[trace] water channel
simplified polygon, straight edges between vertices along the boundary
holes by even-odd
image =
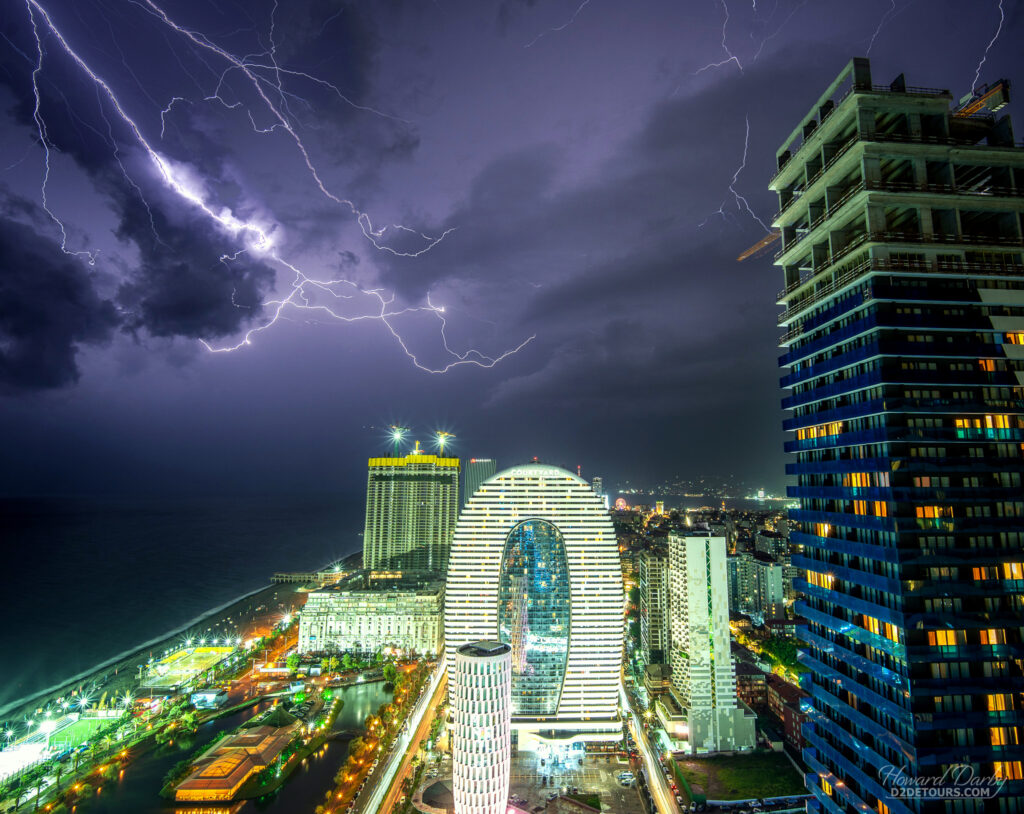
[[[155,747],[127,765],[117,780],[104,784],[100,792],[75,806],[75,814],[181,814],[198,809],[194,804],[177,804],[158,796],[164,777],[174,765],[194,753],[221,731],[235,729],[245,721],[267,708],[266,703],[202,725],[192,740]],[[347,757],[347,739],[329,741],[300,765],[280,788],[268,796],[240,804],[203,807],[206,814],[253,814],[267,812],[274,814],[311,814],[314,808],[323,801],[325,792],[333,786],[333,778]],[[385,691],[383,681],[358,684],[338,690],[344,702],[334,726],[339,731],[360,731],[367,716],[377,710],[380,705],[391,700],[391,694]]]

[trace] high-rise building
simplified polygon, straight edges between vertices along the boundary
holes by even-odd
[[[669,644],[669,621],[668,550],[663,546],[646,549],[639,554],[639,577],[638,586],[640,594],[640,623],[642,656],[646,664],[667,664]]]
[[[685,721],[685,742],[680,746],[691,754],[753,748],[755,742],[754,717],[738,704],[735,673],[731,650],[726,563],[726,541],[724,536],[712,536],[706,533],[669,534],[669,603],[671,634],[672,699],[677,707],[664,714]],[[670,733],[681,729],[676,722],[665,727]],[[661,701],[662,710],[670,702]]]
[[[763,619],[785,615],[785,565],[760,552],[743,552],[727,558],[727,566],[729,601],[730,610],[740,613],[758,616]]]
[[[473,495],[484,481],[496,474],[496,463],[494,459],[486,458],[472,458],[466,463],[464,476],[463,507]]]
[[[598,476],[593,478],[591,482],[592,488],[595,494],[599,496],[603,496],[605,494],[603,484],[603,478],[600,476]]]
[[[456,814],[506,814],[509,790],[511,758],[511,695],[512,649],[508,644],[495,641],[479,641],[459,646],[454,655],[454,668],[450,677],[453,718],[452,736],[453,788]]]
[[[841,72],[781,147],[771,188],[779,193],[782,246],[775,258],[785,277],[780,299],[787,431],[798,509],[792,511],[791,541],[804,547],[792,560],[807,576],[796,585],[807,597],[797,603],[810,707],[804,754],[813,812],[1008,812],[1024,810],[1024,535],[1021,479],[1024,466],[1024,258],[1022,254],[1024,150],[1015,145],[1010,120],[990,114],[1006,100],[1003,84],[957,108],[948,90],[908,86],[901,75],[890,85],[874,85],[868,60],[855,59]],[[1006,784],[990,799],[899,799],[893,788],[894,766],[909,785],[922,789],[962,763],[978,778],[1004,777]]]
[[[512,648],[512,723],[520,748],[535,751],[550,733],[563,746],[568,731],[576,741],[614,739],[622,734],[617,708],[623,634],[623,590],[618,548],[610,517],[588,483],[564,469],[536,463],[508,469],[484,482],[462,511],[453,540],[446,592],[445,639],[451,676],[455,653],[461,645],[497,635]]]
[[[369,460],[363,556],[364,567],[370,569],[420,570],[443,574],[447,566],[449,548],[458,514],[459,459],[443,457],[422,453],[417,442],[415,450],[405,457],[376,457]]]

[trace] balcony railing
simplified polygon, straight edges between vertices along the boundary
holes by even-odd
[[[849,285],[870,271],[886,271],[912,273],[961,275],[968,273],[998,276],[1024,276],[1024,265],[1009,264],[1005,265],[985,263],[911,263],[869,259],[858,264],[834,280],[827,283],[810,296],[790,305],[780,317],[780,323],[786,322],[796,314],[831,296],[834,292]],[[819,273],[865,242],[902,242],[970,244],[1022,246],[1024,242],[1018,238],[1003,238],[988,236],[956,235],[918,235],[911,233],[880,232],[862,234],[828,262],[819,266]],[[808,281],[802,280],[779,293],[777,298],[781,299]]]

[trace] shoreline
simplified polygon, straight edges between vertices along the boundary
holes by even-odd
[[[196,626],[214,621],[207,629],[224,624],[229,625],[233,619],[249,612],[248,624],[255,624],[260,617],[280,616],[286,600],[291,613],[295,608],[295,596],[303,585],[297,584],[270,583],[208,610],[173,629],[113,656],[86,670],[31,694],[7,703],[0,707],[0,718],[13,721],[34,713],[45,706],[45,700],[62,695],[81,686],[97,684],[96,691],[108,697],[116,694],[122,685],[135,683],[139,663],[146,663],[149,653],[177,644],[181,634]],[[265,605],[266,611],[258,612],[253,609]]]

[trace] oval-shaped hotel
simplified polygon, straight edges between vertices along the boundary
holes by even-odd
[[[530,463],[501,472],[485,481],[468,501],[459,518],[451,549],[446,591],[445,638],[451,677],[455,652],[464,644],[492,638],[510,644],[512,664],[512,724],[520,749],[531,749],[538,741],[608,740],[621,733],[617,707],[623,640],[623,592],[619,554],[608,510],[586,481],[559,467]]]

